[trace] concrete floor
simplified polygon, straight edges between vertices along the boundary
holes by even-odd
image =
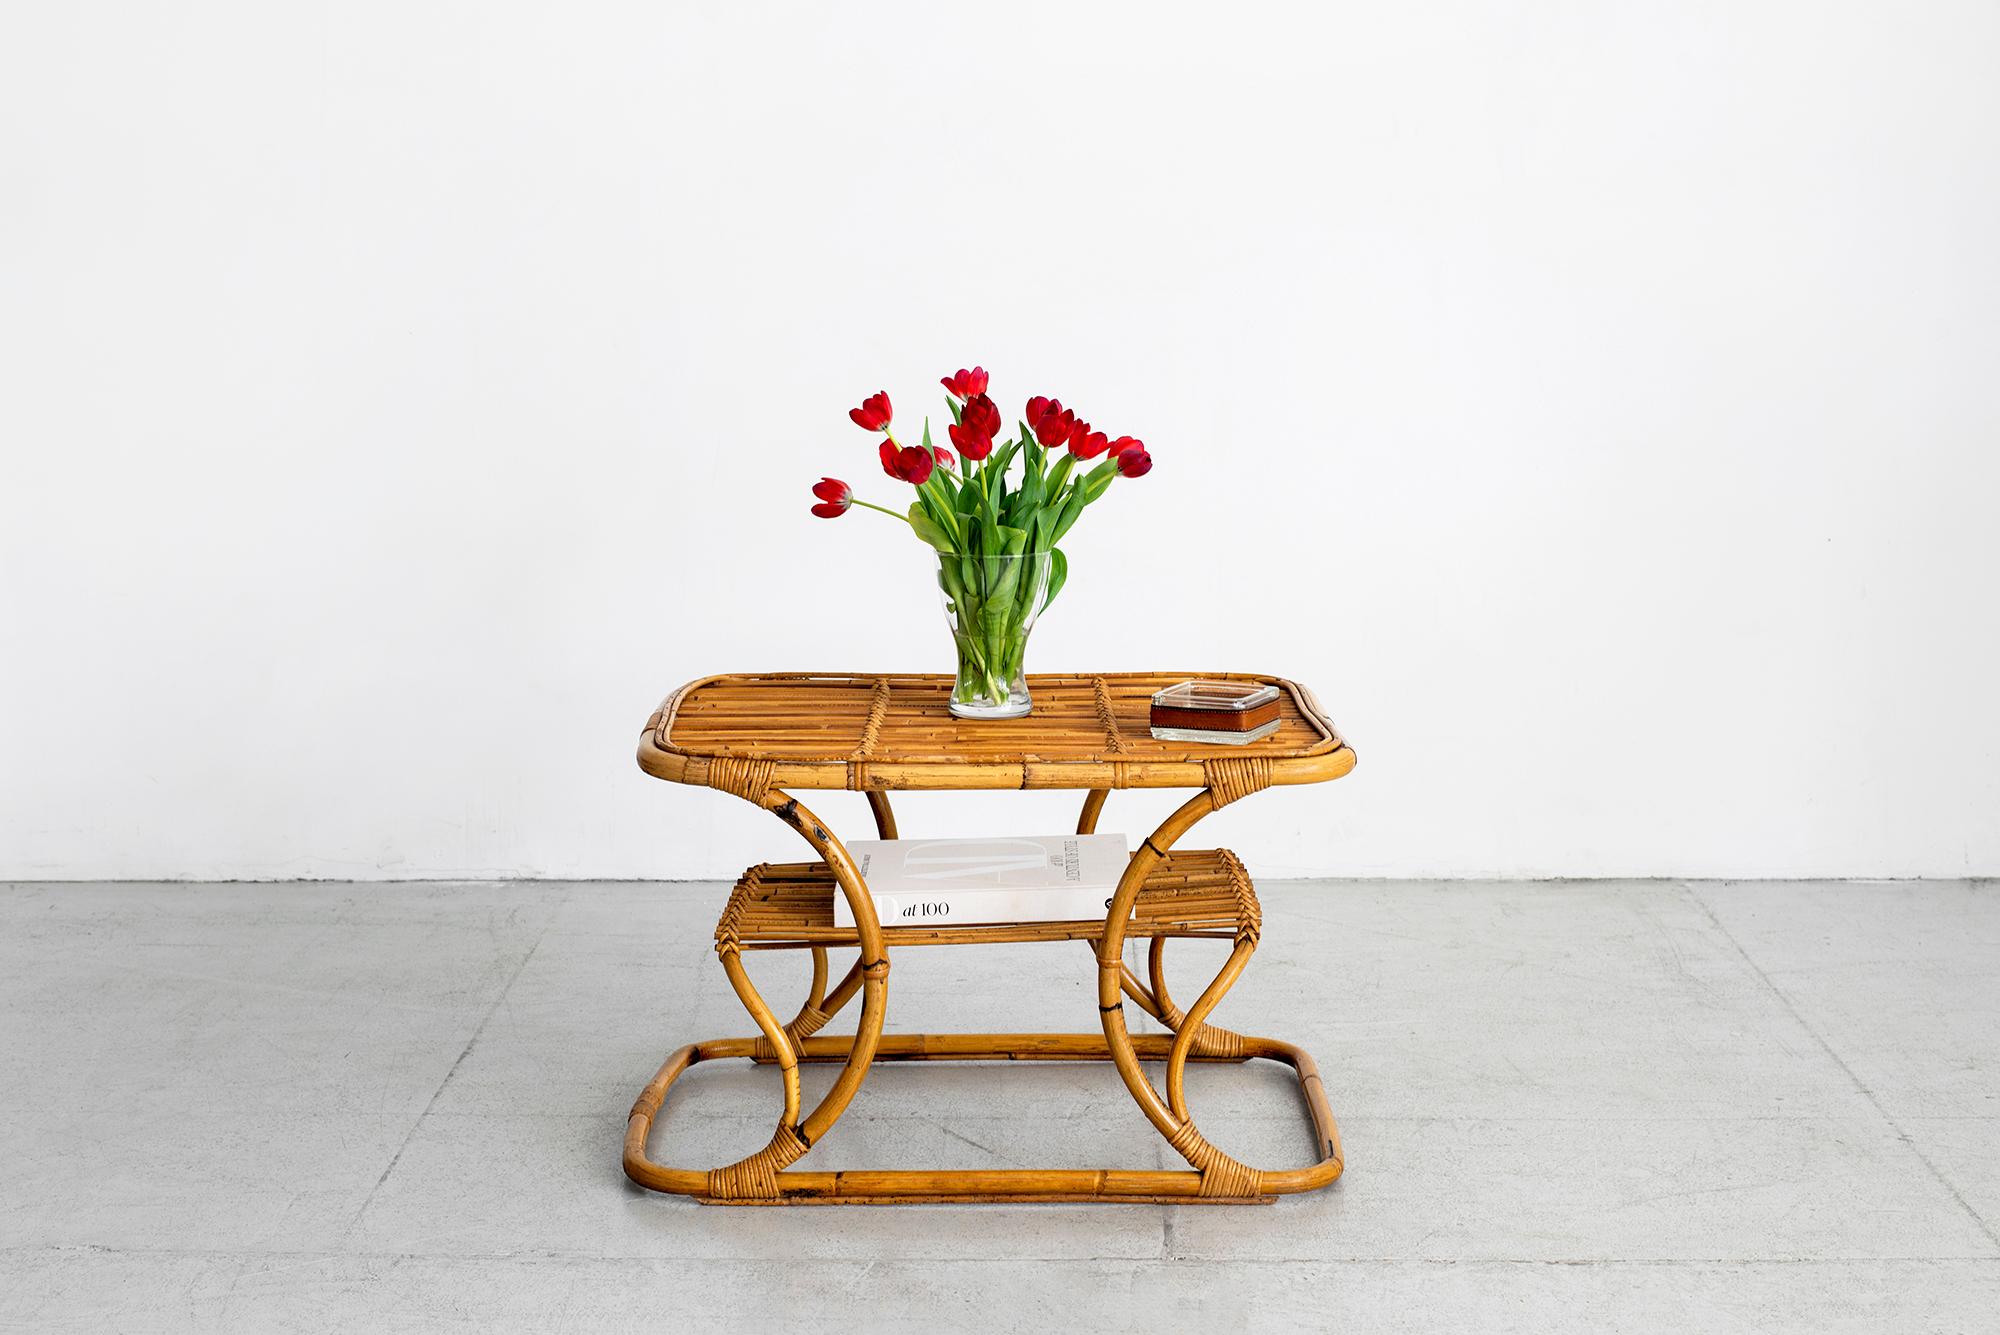
[[[2000,1331],[2000,889],[1990,884],[1294,883],[1267,886],[1264,944],[1217,1021],[1301,1040],[1319,1057],[1347,1145],[1348,1176],[1329,1191],[1263,1208],[1025,1206],[826,1210],[710,1209],[633,1190],[618,1170],[624,1112],[666,1050],[686,1039],[749,1031],[707,945],[722,889],[706,885],[21,885],[0,889],[0,1329],[62,1330],[560,1329],[1229,1329],[1399,1331]],[[809,1165],[1169,1165],[1168,1154],[1106,1067],[881,1069]],[[892,978],[889,1029],[1091,1029],[1096,1019],[1084,946],[904,950]],[[718,1063],[686,1078],[654,1142],[659,1159],[715,1162],[762,1145],[775,1114],[775,1075]],[[1193,1071],[1189,1098],[1211,1138],[1271,1168],[1305,1163],[1309,1147],[1288,1073],[1261,1065]],[[775,1001],[802,988],[801,959],[768,955],[755,970]],[[1203,942],[1177,957],[1187,997],[1220,956]]]

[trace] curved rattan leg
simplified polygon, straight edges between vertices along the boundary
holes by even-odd
[[[828,998],[826,987],[829,971],[826,947],[811,946],[812,978],[808,997],[795,1017],[782,1027],[795,1051],[802,1041],[821,1030],[851,997],[859,982],[859,963],[848,971],[833,999]],[[777,1051],[769,1039],[760,1035],[753,1049],[753,1059],[760,1063],[771,1063],[778,1059]]]
[[[1130,973],[1122,959],[1126,925],[1142,884],[1176,841],[1198,821],[1224,804],[1213,788],[1203,790],[1169,815],[1134,853],[1113,898],[1098,947],[1100,1017],[1109,1051],[1127,1088],[1149,1120],[1200,1175],[1199,1193],[1205,1197],[1248,1198],[1264,1194],[1262,1174],[1224,1153],[1201,1135],[1179,1100],[1163,1099],[1143,1070],[1125,1022],[1123,998]],[[1247,961],[1249,947],[1240,941],[1228,964],[1197,1005],[1203,1015],[1215,1005]],[[1185,1039],[1178,1034],[1169,1055],[1170,1076],[1174,1070],[1173,1051],[1184,1065],[1196,1026],[1187,1026]]]
[[[1129,967],[1121,965],[1121,986],[1137,1005],[1157,1019],[1164,1019],[1153,994]],[[1094,833],[1108,794],[1109,789],[1092,789],[1087,792],[1077,821],[1077,833],[1086,835]]]
[[[1204,1021],[1241,974],[1255,948],[1255,938],[1240,936],[1223,968],[1186,1014],[1173,1043],[1167,1065],[1166,1078],[1169,1106],[1185,1126],[1191,1122],[1185,1099],[1183,1083],[1186,1062],[1194,1049],[1202,1045],[1206,1034],[1212,1032]],[[1232,1049],[1217,1055],[1236,1056],[1241,1052],[1240,1041]]]
[[[828,970],[828,959],[825,947],[813,946],[811,950],[812,964],[812,979],[807,1000],[802,1008],[802,1012],[819,1008],[824,999]]]
[[[875,820],[879,839],[892,840],[899,838],[895,819],[888,795],[885,791],[871,789],[866,793],[867,800]]]
[[[719,935],[717,949],[729,979],[761,1032],[759,1043],[697,1045],[674,1054],[642,1095],[627,1126],[626,1172],[641,1184],[726,1201],[779,1200],[777,1175],[818,1141],[841,1115],[864,1080],[882,1035],[889,963],[878,919],[864,883],[843,845],[815,815],[781,789],[758,785],[756,773],[745,772],[739,794],[772,811],[801,834],[825,860],[854,912],[861,955],[831,996],[821,996],[826,974],[824,950],[815,950],[814,984],[799,1021],[818,1027],[859,989],[863,997],[861,1014],[840,1075],[814,1110],[802,1119],[796,1066],[808,1034],[788,1032],[761,998],[742,965],[740,945],[732,934]],[[645,1135],[664,1098],[666,1088],[689,1064],[725,1050],[755,1058],[760,1050],[785,1073],[785,1108],[773,1138],[765,1147],[737,1162],[710,1171],[703,1177],[651,1164],[644,1156]]]
[[[1171,998],[1164,971],[1164,956],[1167,937],[1157,936],[1151,939],[1148,954],[1148,970],[1150,981],[1150,998],[1157,1008],[1151,1011],[1165,1026],[1179,1034],[1188,1023],[1188,1017]],[[1244,1034],[1199,1022],[1194,1028],[1191,1052],[1193,1056],[1239,1058],[1243,1056]],[[1259,923],[1250,923],[1248,927],[1248,937],[1254,949]],[[1144,1006],[1146,1001],[1135,997]]]
[[[1125,993],[1148,1014],[1164,1023],[1168,1023],[1160,1005],[1154,995],[1129,967],[1121,963],[1120,983]],[[1095,943],[1085,942],[1091,945],[1095,950]]]
[[[806,1148],[817,1141],[842,1114],[864,1079],[881,1037],[886,1003],[886,983],[890,967],[887,950],[875,909],[865,883],[840,840],[796,799],[773,788],[762,803],[802,834],[828,864],[854,915],[860,953],[855,968],[862,991],[862,1010],[844,1068],[815,1110],[797,1128]]]
[[[721,962],[730,983],[761,1032],[763,1040],[783,1073],[784,1087],[784,1111],[780,1124],[780,1132],[797,1126],[800,1108],[800,1094],[796,1055],[793,1040],[764,1001],[745,970],[738,945],[732,940],[719,947]]]
[[[1179,1009],[1173,1002],[1167,986],[1164,970],[1164,952],[1167,938],[1157,935],[1149,942],[1148,963],[1151,995],[1158,1008],[1155,1013],[1170,1029],[1179,1030],[1183,1016]]]
[[[862,990],[864,982],[862,960],[859,955],[837,984],[822,997],[818,989],[823,985],[825,952],[824,947],[813,948],[815,973],[814,991],[798,1015],[784,1027],[795,1052],[802,1051],[802,1044],[826,1025]],[[775,1062],[777,1054],[771,1042],[760,1034],[752,1043],[750,1055],[760,1065]]]
[[[1090,834],[1094,832],[1109,790],[1105,789],[1092,789],[1087,794],[1080,813],[1076,833],[1081,834]]]

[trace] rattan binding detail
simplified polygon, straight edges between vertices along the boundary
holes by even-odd
[[[1116,717],[1108,684],[1102,676],[1092,678],[1096,710],[1100,724],[1106,734],[1106,751],[1113,753],[1121,753],[1127,749]]]
[[[707,761],[706,786],[730,793],[754,803],[761,803],[772,783],[775,767],[773,761],[748,758],[720,757]]]
[[[778,1188],[776,1174],[803,1156],[807,1148],[793,1127],[781,1124],[768,1145],[737,1163],[710,1170],[708,1177],[708,1196],[720,1200],[778,1199]]]
[[[1237,1058],[1244,1054],[1244,1035],[1203,1023],[1197,1031],[1191,1049],[1193,1056]],[[1177,1032],[1181,1029],[1185,1016],[1181,1009],[1169,1001],[1161,1005],[1158,1017],[1168,1028]]]
[[[1272,779],[1271,761],[1267,757],[1246,756],[1209,758],[1203,761],[1203,771],[1218,808],[1270,786]]]
[[[1201,1173],[1200,1195],[1207,1197],[1252,1197],[1262,1193],[1261,1172],[1234,1159],[1208,1141],[1191,1121],[1183,1123],[1167,1138],[1171,1146]]]
[[[831,1018],[829,1013],[807,1004],[795,1019],[782,1027],[794,1051],[798,1050],[806,1039],[824,1027]],[[775,1060],[778,1055],[772,1041],[760,1034],[754,1039],[753,1048],[754,1056],[761,1061]]]

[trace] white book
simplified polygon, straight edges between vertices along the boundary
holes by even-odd
[[[929,924],[970,924],[1103,919],[1128,862],[1126,837],[1122,834],[851,841],[846,845],[870,891],[879,920],[884,927]],[[845,894],[836,889],[833,900],[835,925],[851,927],[855,922]]]

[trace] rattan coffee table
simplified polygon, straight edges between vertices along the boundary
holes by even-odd
[[[712,676],[681,687],[648,721],[638,750],[641,768],[660,779],[723,790],[770,810],[806,839],[821,861],[752,866],[733,889],[715,932],[720,964],[761,1034],[693,1043],[672,1052],[631,1109],[624,1145],[625,1173],[645,1188],[727,1204],[1066,1201],[1263,1202],[1329,1185],[1343,1169],[1337,1130],[1312,1058],[1296,1045],[1209,1026],[1205,1020],[1246,967],[1260,935],[1260,909],[1244,867],[1229,850],[1169,851],[1201,817],[1272,785],[1330,781],[1353,769],[1355,756],[1301,685],[1255,674],[1170,673],[1031,676],[1032,714],[1012,721],[958,721],[947,712],[950,676],[780,674]],[[865,792],[881,838],[897,838],[891,790],[1087,789],[1077,829],[1092,832],[1110,789],[1200,788],[1135,849],[1104,920],[970,926],[883,927],[843,843],[789,789],[844,789]],[[1146,1117],[1191,1167],[1185,1170],[1083,1169],[805,1171],[789,1167],[828,1135],[876,1061],[1112,1061]],[[1095,946],[1100,1033],[882,1034],[892,947],[1071,940]],[[693,1064],[737,1057],[780,1068],[785,1101],[771,1142],[740,1161],[713,1169],[671,1168],[648,1158],[648,1141],[671,1086]],[[1183,1091],[1186,1062],[1243,1062],[1257,1057],[1286,1063],[1298,1074],[1320,1159],[1305,1168],[1260,1171],[1226,1155],[1197,1130]],[[1160,741],[1150,737],[1148,703],[1156,689],[1199,675],[1279,684],[1283,719],[1275,734],[1243,747]],[[752,950],[810,950],[813,976],[805,1003],[790,1023],[781,1022],[749,980],[741,955]],[[1172,936],[1234,940],[1225,965],[1185,1011],[1169,996],[1163,946]],[[810,1114],[801,1111],[800,1062],[842,1063],[833,1086]],[[1126,996],[1174,1032],[1133,1036],[1124,1022]],[[854,1035],[818,1033],[858,992],[861,1013]],[[1122,962],[1126,937],[1150,937],[1147,981]],[[855,963],[829,991],[828,949],[858,947]],[[834,926],[834,893],[845,894],[857,925]],[[1165,1061],[1164,1096],[1140,1063]]]

